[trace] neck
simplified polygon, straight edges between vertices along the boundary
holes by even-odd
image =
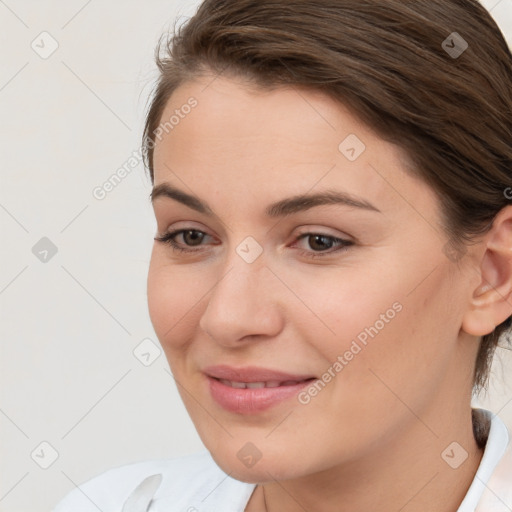
[[[373,510],[384,512],[452,512],[457,510],[473,480],[483,454],[474,437],[471,410],[467,408],[425,411],[420,418],[411,413],[410,422],[391,439],[369,448],[367,454],[355,461],[314,474],[282,482],[271,482],[257,488],[245,512],[263,511],[270,512],[302,512],[306,510],[320,510],[324,512],[351,512]],[[464,451],[468,454],[463,463]]]

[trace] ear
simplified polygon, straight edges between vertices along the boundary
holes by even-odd
[[[484,252],[479,265],[475,270],[480,273],[480,284],[473,292],[470,305],[463,318],[462,329],[469,334],[476,336],[483,336],[490,333],[500,324],[512,315],[512,206],[507,206],[500,211],[496,217],[490,230],[485,236],[481,243],[485,245]]]

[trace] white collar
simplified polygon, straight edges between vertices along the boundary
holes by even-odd
[[[484,409],[476,409],[490,424],[489,436],[486,443],[483,456],[477,471],[463,501],[456,512],[474,512],[478,504],[481,506],[489,502],[490,497],[489,494],[490,487],[488,486],[498,465],[502,459],[509,445],[509,434],[507,428],[501,419],[493,413]],[[480,510],[487,512],[496,509],[486,508]],[[480,502],[486,489],[488,489],[482,502]],[[509,473],[508,478],[512,477]]]

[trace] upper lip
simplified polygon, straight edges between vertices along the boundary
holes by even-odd
[[[293,374],[261,367],[249,366],[237,368],[224,365],[216,365],[214,366],[209,366],[203,369],[204,373],[211,377],[237,382],[245,382],[290,381],[301,381],[314,378],[314,375],[297,374]]]

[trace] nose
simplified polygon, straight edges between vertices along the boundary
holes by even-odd
[[[258,261],[251,263],[247,263],[235,255],[229,266],[213,287],[207,300],[207,304],[199,322],[200,327],[218,343],[228,347],[237,347],[242,343],[258,339],[277,336],[283,327],[283,312],[279,298],[281,291],[279,287],[280,283],[262,261]]]

